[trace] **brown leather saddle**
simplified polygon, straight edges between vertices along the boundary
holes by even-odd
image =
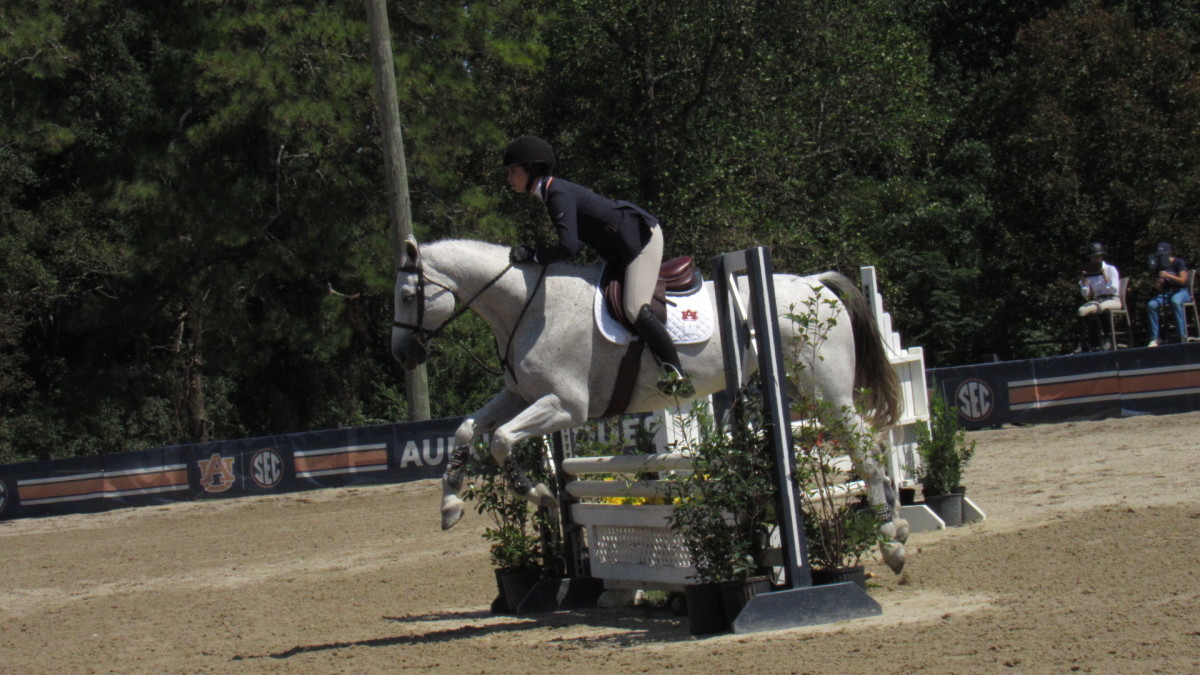
[[[652,312],[665,324],[666,320],[666,307],[670,296],[690,295],[703,288],[703,278],[690,256],[682,256],[664,262],[660,268],[659,277],[651,304]],[[609,404],[603,416],[607,417],[623,413],[628,408],[645,346],[643,340],[632,340],[618,365],[617,376]],[[632,332],[632,317],[626,316],[623,300],[623,287],[624,269],[610,264],[605,269],[601,282],[608,312]]]
[[[689,295],[699,289],[703,284],[703,278],[690,256],[681,256],[662,263],[651,305],[652,311],[662,322],[666,322],[666,306],[671,295]],[[637,317],[627,317],[623,301],[623,288],[624,268],[610,265],[605,268],[601,282],[605,297],[605,303],[609,313],[624,326],[632,330],[633,320]]]

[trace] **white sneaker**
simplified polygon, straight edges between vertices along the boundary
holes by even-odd
[[[1159,341],[1157,340],[1151,340],[1147,346],[1148,347],[1152,348],[1160,346],[1159,345]]]

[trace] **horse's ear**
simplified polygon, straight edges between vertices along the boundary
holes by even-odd
[[[420,267],[420,250],[418,242],[412,234],[408,234],[403,244],[403,255],[401,265],[409,267]]]

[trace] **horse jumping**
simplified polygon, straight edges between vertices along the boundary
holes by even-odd
[[[601,266],[559,263],[544,267],[534,264],[510,265],[507,247],[478,241],[447,240],[420,246],[410,237],[405,243],[405,262],[396,275],[391,349],[397,360],[410,369],[428,358],[430,341],[453,319],[470,309],[490,324],[504,368],[504,388],[480,409],[468,415],[457,430],[443,485],[441,511],[442,529],[449,529],[464,515],[460,494],[469,447],[480,434],[492,433],[490,452],[504,472],[511,490],[538,505],[554,507],[557,502],[545,484],[532,485],[521,468],[510,460],[511,448],[522,440],[572,428],[606,413],[625,348],[606,339],[591,317]],[[799,395],[818,395],[840,409],[852,410],[859,395],[875,429],[881,432],[897,422],[902,404],[899,385],[867,303],[853,283],[837,272],[810,276],[775,274],[773,282],[780,313],[805,306],[806,300],[818,295],[819,320],[848,315],[849,321],[833,320],[813,367],[804,369]],[[872,457],[852,456],[855,468],[866,484],[868,501],[880,511],[883,560],[897,573],[903,568],[906,523],[895,518],[895,501],[883,467]],[[725,376],[719,334],[705,342],[678,346],[683,368],[690,374],[697,399],[725,388]],[[626,413],[655,411],[684,402],[662,394],[656,386],[660,371],[651,356],[644,357]],[[798,330],[792,321],[779,321],[785,344],[795,337]],[[867,422],[851,411],[850,428],[862,430]]]

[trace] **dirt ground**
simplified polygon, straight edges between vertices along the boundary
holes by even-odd
[[[883,616],[824,626],[739,636],[691,637],[685,619],[661,610],[629,608],[567,612],[536,618],[493,617],[487,610],[496,588],[480,533],[484,519],[472,513],[449,534],[439,531],[435,482],[181,504],[0,523],[0,673],[116,672],[127,673],[225,672],[362,673],[413,670],[472,673],[685,671],[689,672],[1200,673],[1200,413],[972,432],[979,449],[965,476],[969,495],[987,514],[987,521],[949,530],[914,534],[909,540],[909,567],[899,578],[874,561],[871,594],[883,605]]]

